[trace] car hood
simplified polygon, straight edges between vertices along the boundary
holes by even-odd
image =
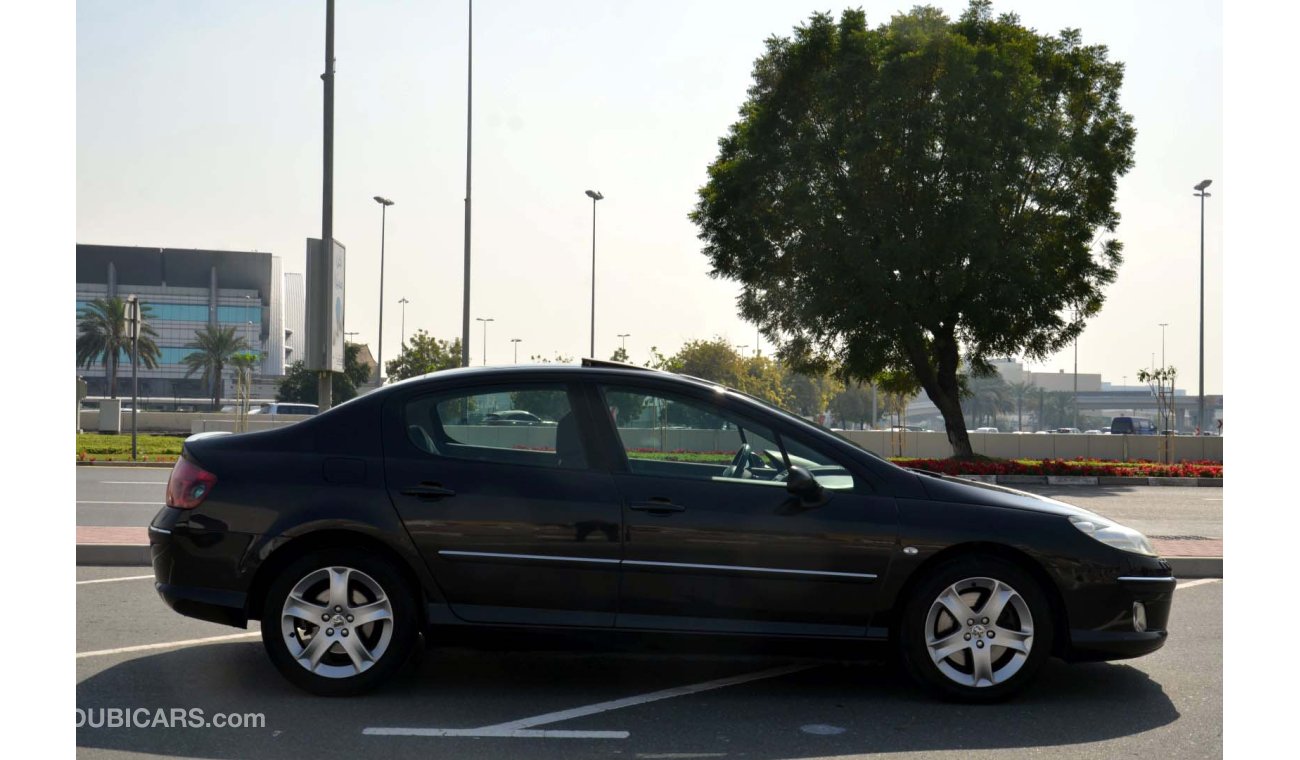
[[[1097,518],[1101,517],[1085,509],[1044,496],[989,483],[974,481],[913,469],[930,499],[940,501],[1011,508],[1057,515],[1067,517],[1076,516]]]

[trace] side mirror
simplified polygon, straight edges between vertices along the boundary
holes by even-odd
[[[806,468],[795,464],[789,468],[786,479],[787,491],[805,501],[816,501],[820,499],[823,493],[823,488]]]

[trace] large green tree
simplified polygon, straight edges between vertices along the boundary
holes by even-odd
[[[117,398],[117,367],[124,354],[129,364],[131,343],[125,322],[126,304],[124,299],[113,297],[88,301],[78,312],[78,335],[76,340],[77,366],[89,369],[99,362],[104,365],[110,398]],[[158,335],[148,321],[152,311],[148,304],[141,303],[141,328],[138,340],[139,366],[148,369],[157,368],[160,351],[154,340]]]
[[[235,326],[223,327],[208,324],[195,333],[195,339],[184,346],[195,350],[183,357],[182,361],[187,367],[186,377],[200,372],[205,383],[209,385],[215,407],[220,409],[222,388],[222,375],[225,368],[236,354],[250,350],[250,346],[242,336],[237,336]]]
[[[358,386],[368,381],[371,375],[370,367],[359,361],[361,345],[352,343],[346,343],[344,369],[343,373],[331,373],[331,402],[335,405],[356,397]],[[318,404],[319,400],[319,372],[307,370],[302,360],[290,365],[277,388],[277,401]]]
[[[394,381],[415,377],[441,370],[455,368],[461,366],[461,343],[459,337],[451,341],[436,339],[424,330],[418,330],[404,345],[398,357],[387,362],[385,366],[388,379]]]
[[[1084,44],[1078,30],[1040,36],[1009,13],[995,18],[988,0],[975,0],[955,23],[934,7],[919,7],[871,30],[862,11],[815,15],[790,38],[772,37],[754,67],[754,82],[739,119],[725,136],[692,215],[716,276],[740,282],[739,314],[777,340],[780,357],[797,368],[838,366],[845,379],[866,381],[886,370],[909,372],[942,412],[955,455],[972,454],[961,409],[959,367],[984,372],[991,357],[1016,354],[1039,360],[1068,345],[1097,311],[1121,261],[1121,244],[1111,236],[1120,218],[1114,207],[1117,179],[1133,166],[1134,127],[1118,101],[1124,65],[1109,60],[1105,46]]]

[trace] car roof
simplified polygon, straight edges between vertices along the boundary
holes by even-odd
[[[583,358],[581,365],[557,364],[518,364],[495,366],[481,366],[461,367],[442,370],[388,384],[378,391],[384,391],[434,379],[441,380],[461,378],[471,379],[477,377],[500,377],[521,374],[535,374],[539,372],[559,376],[599,377],[656,378],[693,384],[700,387],[713,388],[724,387],[718,383],[691,376],[611,361]]]

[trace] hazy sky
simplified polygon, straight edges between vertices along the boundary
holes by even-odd
[[[632,359],[640,364],[653,344],[669,355],[687,340],[720,335],[752,348],[755,330],[736,316],[733,283],[712,280],[688,212],[751,81],[751,67],[767,35],[786,35],[813,12],[845,7],[777,0],[616,2],[479,0],[474,18],[474,317],[490,317],[488,363],[511,362],[511,337],[523,338],[519,355],[586,355],[590,324],[591,188],[604,192],[597,220],[597,355],[609,356],[624,332]],[[77,241],[83,243],[269,251],[283,256],[286,271],[303,271],[305,239],[320,235],[324,0],[80,0],[77,5]],[[406,328],[449,338],[460,335],[465,144],[466,3],[431,0],[338,0],[336,24],[335,237],[348,248],[347,326],[375,348],[378,313],[380,209],[371,196],[389,196],[384,327],[386,359],[395,356],[400,339],[400,298],[407,297]],[[1024,23],[1047,33],[1074,26],[1128,66],[1121,99],[1137,124],[1136,167],[1120,181],[1118,205],[1126,259],[1102,312],[1078,341],[1079,368],[1117,383],[1160,356],[1160,322],[1169,322],[1166,355],[1193,393],[1197,361],[1198,205],[1190,186],[1212,177],[1206,222],[1206,393],[1221,392],[1221,301],[1222,75],[1221,8],[1219,2],[996,2],[995,12],[1015,11]],[[873,27],[912,3],[862,3]],[[1068,350],[1033,368],[1071,371],[1073,356]],[[473,323],[472,356],[481,362],[482,327]],[[939,2],[950,17],[960,14],[965,2]]]

